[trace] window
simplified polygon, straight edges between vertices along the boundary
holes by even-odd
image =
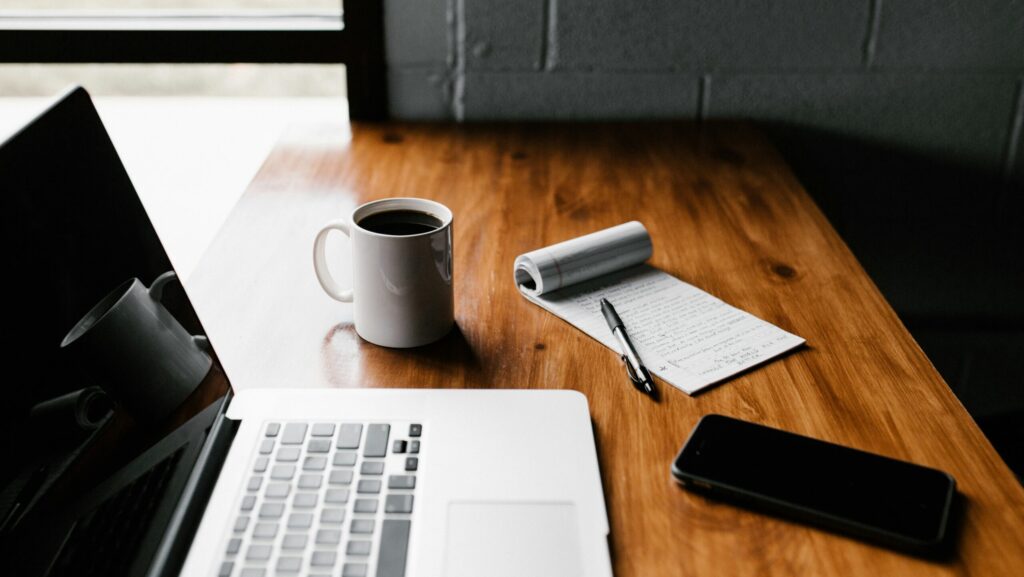
[[[220,64],[345,65],[350,115],[356,119],[381,118],[385,110],[381,0],[372,0],[308,0],[4,0],[0,8],[0,62],[10,64],[41,63],[48,64]],[[193,79],[207,75],[223,83],[231,75],[199,70],[189,73]],[[235,77],[245,75],[246,67],[229,67]],[[124,73],[126,78],[133,76],[127,66],[112,69]],[[159,69],[143,66],[144,76]],[[250,76],[259,77],[261,73],[249,72]],[[303,75],[298,71],[288,71],[293,75]]]

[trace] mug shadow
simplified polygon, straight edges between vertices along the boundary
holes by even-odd
[[[322,345],[324,368],[329,382],[338,387],[418,387],[469,388],[484,382],[482,361],[457,323],[444,337],[432,343],[418,347],[405,349],[388,348],[369,343],[358,336],[351,321],[334,325],[324,337]]]

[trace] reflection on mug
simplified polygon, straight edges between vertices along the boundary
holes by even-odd
[[[183,402],[203,380],[212,366],[212,358],[205,352],[208,347],[206,336],[192,336],[161,302],[166,285],[178,278],[172,270],[159,276],[148,289],[136,277],[125,281],[102,299],[73,326],[61,343],[61,348],[71,353],[84,368],[92,374],[103,388],[137,418],[144,420],[161,420]]]

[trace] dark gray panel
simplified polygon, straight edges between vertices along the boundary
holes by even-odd
[[[415,67],[411,68],[393,68],[388,70],[388,90],[389,112],[393,118],[411,120],[443,120],[452,118],[451,101],[451,84],[446,70],[442,68],[424,67]]]
[[[1008,140],[1016,90],[1016,79],[1010,75],[960,74],[882,74],[857,73],[843,74],[715,75],[711,80],[707,108],[709,117],[743,117],[814,129],[907,150],[940,160],[949,160],[990,173],[1001,171]]]
[[[386,0],[384,7],[385,50],[386,60],[389,65],[448,65],[449,41],[448,37],[450,28],[447,16],[447,0]]]
[[[649,0],[629,2],[606,0],[557,0],[557,66],[572,69],[673,69],[698,70],[706,68],[816,68],[861,65],[869,18],[868,0],[849,0],[841,2],[823,2],[819,0],[778,0],[759,2],[746,2],[738,0]]]
[[[526,2],[510,2],[506,0],[466,0],[464,16],[465,22],[465,52],[467,69],[514,70],[536,70],[541,68],[546,34],[546,14],[548,3],[543,0],[530,0]]]
[[[698,96],[698,77],[680,74],[582,73],[492,73],[470,72],[466,74],[463,100],[465,120],[499,119],[617,119],[692,118],[696,116]]]
[[[1024,68],[1024,2],[1009,0],[974,0],[967,2],[952,0],[885,0],[881,5],[881,16],[874,63],[879,66],[923,66],[949,68],[1003,68],[1007,67]]]

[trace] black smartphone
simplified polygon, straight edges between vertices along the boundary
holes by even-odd
[[[941,471],[724,416],[711,414],[701,419],[671,466],[673,477],[687,488],[884,545],[921,554],[940,553],[946,542],[956,487],[953,477]]]

